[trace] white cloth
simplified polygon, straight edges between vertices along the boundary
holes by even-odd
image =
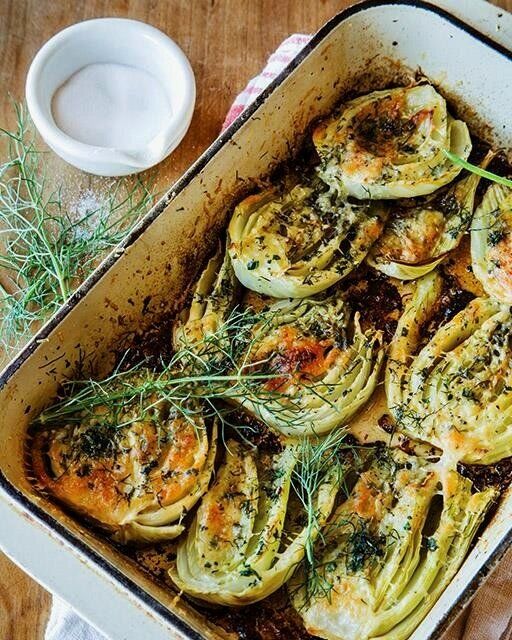
[[[65,602],[54,596],[51,611],[45,635],[45,640],[106,640],[105,636],[94,629],[80,618]]]

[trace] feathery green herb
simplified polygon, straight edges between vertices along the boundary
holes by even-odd
[[[305,578],[306,598],[308,602],[313,598],[328,597],[333,587],[326,575],[324,568],[320,565],[315,549],[317,545],[321,547],[325,542],[325,534],[329,527],[324,527],[319,521],[319,513],[315,504],[315,500],[319,490],[324,483],[333,482],[347,493],[346,487],[344,487],[346,474],[356,460],[357,449],[346,441],[347,432],[341,428],[332,432],[322,439],[313,440],[307,439],[302,440],[298,449],[298,462],[292,475],[292,487],[306,513],[308,533],[305,549],[304,568]]]
[[[237,409],[225,402],[227,398],[231,400],[250,396],[255,403],[267,404],[272,402],[275,412],[286,411],[287,421],[301,420],[301,411],[292,398],[276,390],[268,390],[264,383],[276,378],[283,379],[287,375],[264,369],[265,362],[249,362],[244,355],[248,353],[257,337],[253,332],[253,326],[261,320],[261,315],[248,310],[239,311],[235,309],[221,328],[217,331],[207,335],[200,341],[182,345],[167,362],[162,362],[158,372],[147,369],[142,363],[126,369],[123,361],[109,376],[102,380],[90,378],[66,381],[62,386],[60,398],[37,417],[36,424],[48,426],[85,422],[89,417],[97,419],[98,407],[112,426],[116,426],[116,418],[127,404],[140,408],[132,414],[131,422],[143,419],[159,404],[165,403],[173,410],[195,422],[194,416],[198,411],[206,418],[219,418],[223,427],[230,426],[242,431],[248,427],[237,424],[236,415]]]
[[[0,130],[0,139],[4,146],[4,160],[0,164],[0,267],[2,274],[0,281],[0,343],[8,352],[12,351],[37,323],[43,322],[69,298],[75,289],[91,272],[105,253],[117,245],[152,204],[151,188],[138,179],[129,178],[115,181],[108,189],[99,208],[70,212],[64,203],[65,186],[52,186],[46,174],[45,152],[36,147],[34,130],[24,106],[15,104],[17,123],[15,131]]]

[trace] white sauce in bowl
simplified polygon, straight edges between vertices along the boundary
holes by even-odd
[[[65,133],[77,141],[90,145],[121,150],[129,150],[146,147],[168,124],[172,114],[171,104],[164,89],[155,77],[145,71],[128,65],[113,63],[97,63],[88,65],[76,72],[62,85],[56,91],[52,99],[52,115],[57,126]]]

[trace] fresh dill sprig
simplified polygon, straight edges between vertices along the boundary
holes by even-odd
[[[452,162],[460,166],[470,172],[496,183],[512,188],[512,180],[502,176],[500,176],[483,168],[475,165],[467,161],[455,154],[443,148],[444,155]]]
[[[192,423],[198,411],[204,418],[219,418],[222,425],[234,426],[229,419],[235,410],[224,402],[228,399],[251,397],[255,403],[267,404],[272,402],[276,412],[285,407],[290,414],[288,420],[300,419],[299,411],[295,417],[293,400],[276,390],[267,390],[265,383],[276,378],[283,379],[286,375],[258,370],[241,356],[246,348],[250,349],[255,338],[250,330],[260,317],[251,311],[239,311],[235,309],[227,320],[218,331],[205,335],[202,340],[183,344],[166,363],[162,361],[159,371],[150,370],[142,363],[126,369],[123,358],[119,365],[109,376],[102,380],[91,378],[65,381],[62,386],[60,398],[38,416],[36,425],[45,426],[81,423],[94,416],[97,420],[98,408],[102,408],[101,414],[110,416],[109,421],[113,424],[112,416],[116,416],[122,408],[131,405],[139,409],[132,414],[131,422],[144,419],[158,404],[165,403],[177,413],[189,418]],[[236,336],[236,340],[226,340],[227,334]]]
[[[138,179],[121,179],[110,186],[100,209],[70,212],[64,203],[65,185],[53,186],[46,175],[45,153],[36,146],[34,129],[24,105],[14,104],[17,122],[15,131],[0,129],[0,139],[4,144],[4,159],[0,166],[0,266],[2,273],[0,280],[0,343],[7,352],[11,352],[38,324],[43,322],[67,300],[76,288],[91,272],[105,253],[117,245],[151,205],[153,199],[151,188]]]
[[[127,369],[125,357],[109,376],[102,380],[91,378],[64,381],[60,395],[56,402],[41,413],[35,422],[36,426],[53,426],[84,423],[90,418],[98,421],[98,410],[113,427],[113,434],[116,428],[129,426],[126,421],[116,427],[116,421],[128,404],[136,409],[130,415],[130,423],[149,417],[151,412],[164,402],[174,414],[183,416],[195,425],[199,416],[208,421],[214,419],[218,420],[223,438],[226,428],[235,429],[242,438],[253,428],[236,418],[244,407],[244,400],[250,397],[252,406],[270,411],[290,428],[301,427],[303,419],[303,410],[299,400],[286,393],[286,381],[293,378],[293,374],[273,370],[270,359],[254,361],[247,354],[252,353],[262,330],[262,323],[272,322],[272,316],[264,312],[256,313],[252,310],[235,308],[218,330],[192,341],[182,340],[179,347],[168,360],[159,362],[158,370],[148,369],[143,362]],[[279,385],[267,383],[279,380]],[[310,387],[314,388],[317,383],[311,382]],[[322,399],[321,392],[316,393]]]
[[[292,474],[292,487],[300,502],[305,512],[307,521],[307,533],[303,566],[305,577],[305,599],[308,603],[313,598],[328,597],[333,587],[319,562],[315,548],[325,542],[324,534],[325,528],[320,521],[320,515],[316,502],[319,490],[324,483],[333,482],[339,487],[343,488],[346,474],[351,465],[347,463],[348,458],[342,454],[350,451],[352,463],[355,452],[355,447],[346,441],[347,432],[342,428],[332,432],[323,439],[303,439],[298,447],[298,462]]]

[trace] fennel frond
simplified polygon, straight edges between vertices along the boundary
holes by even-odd
[[[56,185],[48,176],[45,152],[37,146],[34,129],[24,106],[14,103],[17,123],[13,132],[0,128],[0,140],[3,144],[4,159],[0,164],[0,345],[9,354],[41,323],[60,307],[91,272],[105,254],[118,244],[151,205],[153,197],[150,186],[138,178],[117,180],[109,186],[99,208],[83,208],[73,212],[66,204],[66,184]]]

